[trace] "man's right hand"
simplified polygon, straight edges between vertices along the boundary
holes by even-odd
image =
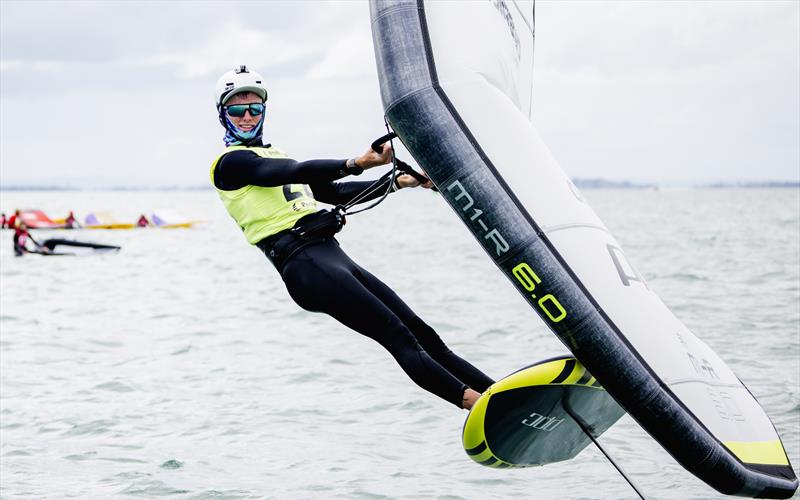
[[[381,153],[378,153],[371,149],[371,148],[361,156],[355,159],[355,164],[365,170],[370,168],[387,164],[392,161],[392,150],[391,143],[387,142],[383,144]]]

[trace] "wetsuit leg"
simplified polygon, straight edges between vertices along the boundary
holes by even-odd
[[[471,388],[482,393],[495,382],[480,370],[453,352],[442,340],[432,327],[427,324],[413,312],[409,306],[389,287],[368,271],[351,260],[352,264],[356,270],[355,274],[361,283],[365,286],[400,318],[416,338],[424,350],[435,360]]]
[[[309,311],[326,313],[350,328],[377,341],[388,350],[412,380],[422,388],[460,407],[466,385],[431,357],[420,345],[416,338],[400,318],[356,277],[357,269],[335,242],[328,241],[306,247],[285,264],[282,275],[288,291],[297,304]]]

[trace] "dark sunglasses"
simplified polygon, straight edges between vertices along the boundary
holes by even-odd
[[[249,111],[251,116],[255,117],[261,115],[265,109],[265,105],[262,103],[253,103],[249,104],[244,104],[224,106],[228,115],[232,117],[243,117],[246,111]]]

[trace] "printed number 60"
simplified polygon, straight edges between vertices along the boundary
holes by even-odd
[[[566,311],[557,299],[551,294],[547,294],[537,300],[538,306],[551,321],[555,323],[559,322],[567,316]],[[536,274],[528,264],[523,262],[513,268],[512,272],[519,282],[527,292],[533,292],[536,286],[541,283],[541,279]],[[536,299],[536,294],[531,294],[531,298]]]

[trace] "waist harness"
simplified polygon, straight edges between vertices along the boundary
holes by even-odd
[[[337,208],[331,211],[323,210],[301,218],[295,227],[280,232],[263,239],[256,244],[265,254],[281,274],[285,265],[294,255],[307,246],[331,239],[338,233],[346,222],[344,214]]]

